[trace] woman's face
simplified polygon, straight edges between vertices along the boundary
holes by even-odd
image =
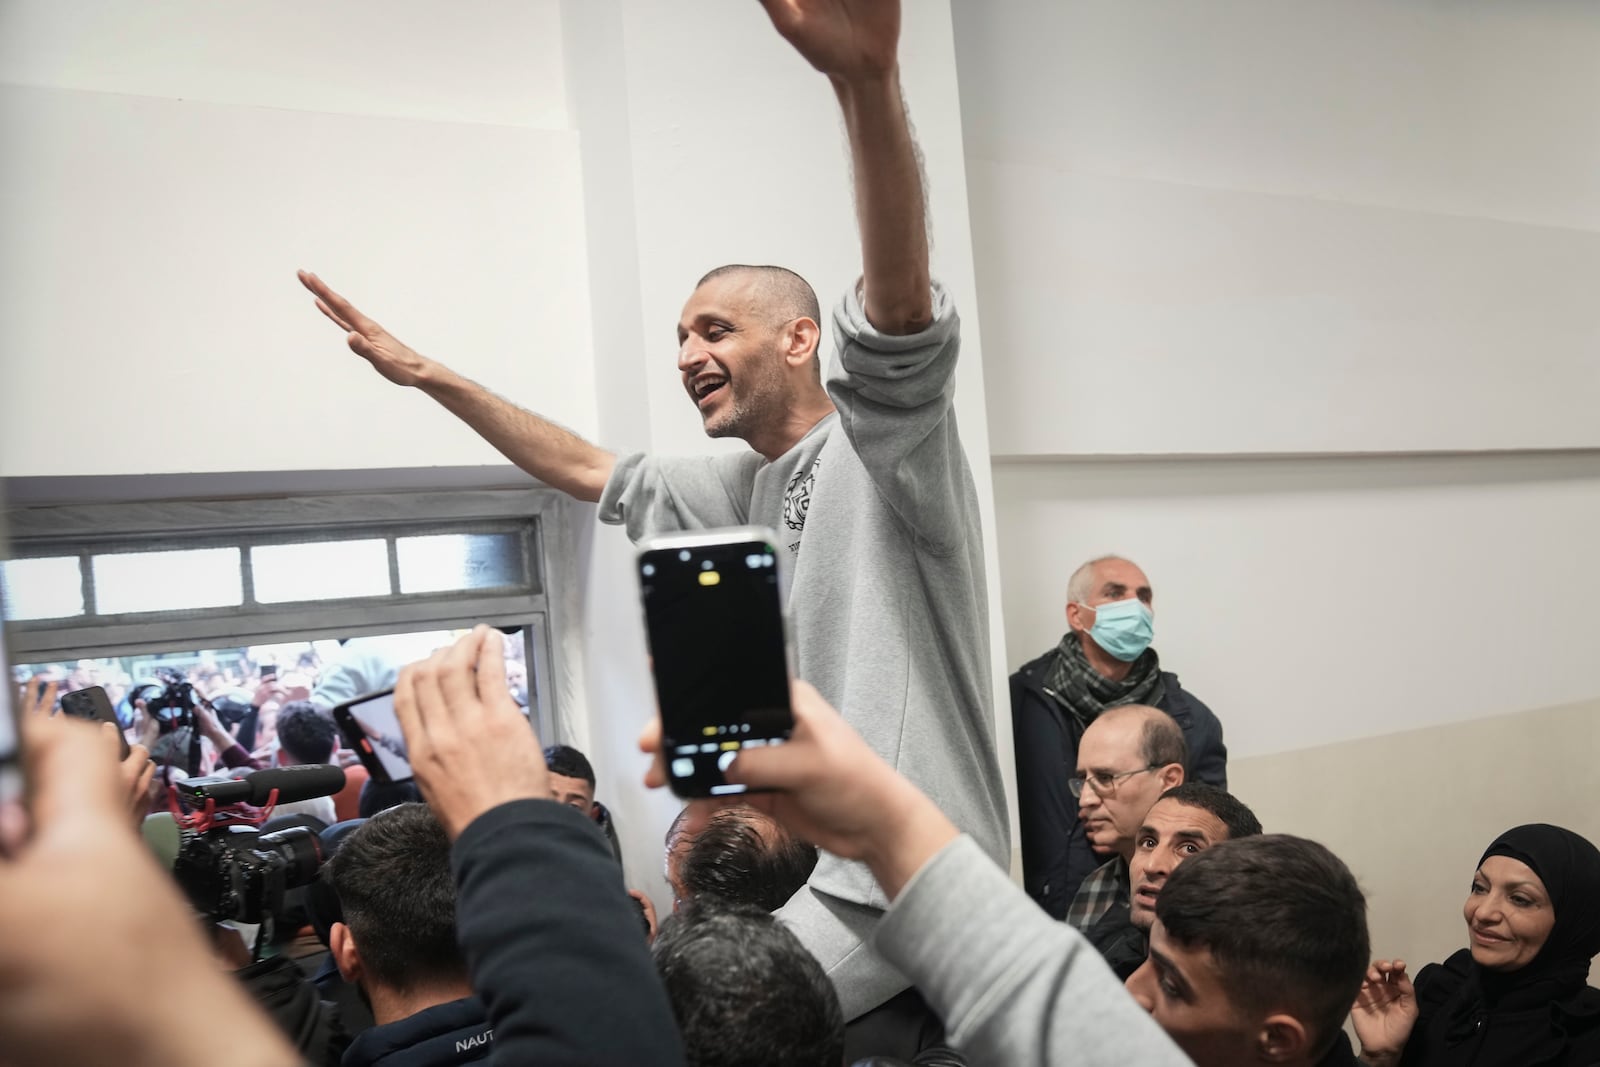
[[[1485,860],[1475,874],[1463,911],[1468,928],[1472,958],[1481,966],[1498,971],[1514,971],[1529,964],[1543,947],[1554,925],[1555,914],[1542,880],[1526,864],[1506,856],[1491,856]]]

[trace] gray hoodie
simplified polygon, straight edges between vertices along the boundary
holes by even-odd
[[[998,862],[1010,855],[1001,780],[993,742],[987,604],[977,498],[952,407],[960,322],[948,294],[934,286],[934,323],[914,336],[883,335],[868,323],[856,288],[846,294],[833,316],[838,354],[827,382],[837,412],[821,420],[788,453],[769,463],[756,453],[686,458],[620,457],[600,502],[601,521],[624,524],[632,540],[683,530],[749,524],[771,526],[788,552],[789,599],[800,677],[815,685],[882,757],[931,797]],[[907,983],[863,943],[887,902],[864,866],[824,854],[809,884],[779,913],[830,972],[849,1020],[898,993]]]

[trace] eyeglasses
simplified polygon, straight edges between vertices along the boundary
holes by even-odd
[[[1102,798],[1112,796],[1116,791],[1121,780],[1142,773],[1146,773],[1158,769],[1160,765],[1153,764],[1139,769],[1113,774],[1105,774],[1098,772],[1091,772],[1085,777],[1072,777],[1068,779],[1068,786],[1073,798],[1081,798],[1086,783]]]

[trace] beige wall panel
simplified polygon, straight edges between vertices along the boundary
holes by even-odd
[[[1235,761],[1230,766],[1230,789],[1256,811],[1268,832],[1288,832],[1322,841],[1349,863],[1367,892],[1374,955],[1403,958],[1415,968],[1444,958],[1467,943],[1461,908],[1476,860],[1489,842],[1503,830],[1527,822],[1555,822],[1600,843],[1600,702],[1588,702]]]

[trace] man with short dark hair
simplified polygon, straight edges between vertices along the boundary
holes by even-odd
[[[1086,933],[1117,905],[1127,906],[1130,896],[1129,862],[1133,855],[1135,838],[1147,812],[1161,794],[1184,781],[1188,754],[1181,731],[1170,716],[1150,706],[1130,705],[1104,711],[1083,734],[1075,776],[1069,780],[1069,788],[1079,799],[1079,818],[1089,842],[1098,855],[1110,857],[1083,882],[1067,911],[1066,922]]]
[[[1225,791],[1203,782],[1186,782],[1164,792],[1148,812],[1135,836],[1134,851],[1129,863],[1130,903],[1115,905],[1085,934],[1120,978],[1126,979],[1143,964],[1148,952],[1148,932],[1153,922],[1160,889],[1180,863],[1222,841],[1261,834],[1261,825],[1249,808]]]
[[[713,812],[685,850],[678,873],[680,886],[690,902],[708,900],[752,906],[768,913],[780,909],[805,883],[818,860],[817,849],[796,837],[767,814],[742,804]]]
[[[710,899],[691,902],[666,920],[652,950],[682,1035],[689,1067],[839,1067],[843,1058],[844,1026],[837,995],[821,966],[792,933],[761,908]]]
[[[344,1067],[390,1066],[423,1067],[488,1060],[494,1039],[484,1004],[474,994],[456,932],[456,883],[451,867],[450,840],[426,805],[409,802],[379,813],[348,835],[323,872],[338,898],[342,920],[331,925],[330,951],[343,979],[360,987],[377,1025],[357,1036],[344,1056]]]
[[[1137,565],[1121,557],[1107,556],[1082,564],[1069,579],[1065,612],[1068,629],[1055,648],[1020,668],[1010,680],[1024,886],[1050,915],[1062,919],[1080,884],[1097,863],[1061,769],[1075,766],[1083,732],[1108,708],[1136,704],[1156,707],[1170,715],[1181,728],[1190,753],[1188,776],[1226,789],[1226,754],[1221,725],[1208,707],[1180,685],[1177,675],[1163,669],[1152,643],[1154,598],[1150,580]]]
[[[309,700],[286,703],[279,711],[276,727],[280,753],[277,763],[292,766],[329,763],[338,745],[338,729],[331,716]]]
[[[1257,1062],[1300,1067],[1332,1067],[1357,1063],[1341,1028],[1363,979],[1370,956],[1364,896],[1349,869],[1325,847],[1304,839],[1275,833],[1222,842],[1184,862],[1167,881],[1157,899],[1148,960],[1127,982],[1128,989],[1199,1067],[1229,1067]]]
[[[544,756],[551,783],[551,798],[574,808],[595,821],[603,832],[620,864],[622,860],[619,839],[609,810],[595,799],[597,780],[594,769],[586,756],[574,747],[562,744],[554,744],[544,748]]]

